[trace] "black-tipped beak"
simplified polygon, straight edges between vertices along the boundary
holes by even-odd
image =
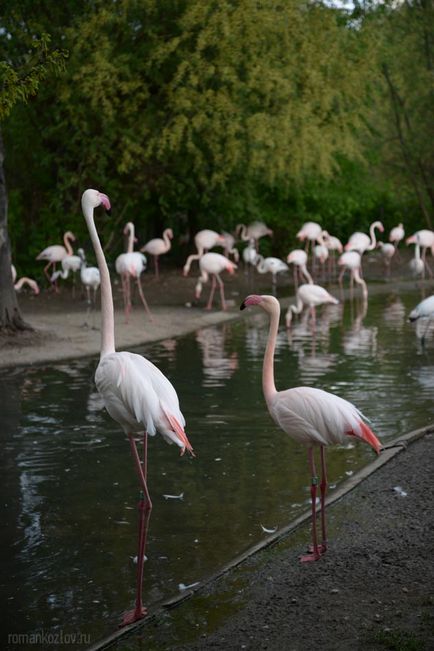
[[[247,307],[244,300],[240,306],[240,310],[243,310]]]

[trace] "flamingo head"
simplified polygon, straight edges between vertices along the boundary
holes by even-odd
[[[71,239],[73,241],[77,240],[76,239],[76,236],[70,231],[68,231],[64,233],[64,238]]]
[[[240,310],[243,310],[250,306],[254,306],[259,305],[263,309],[268,312],[272,312],[276,308],[280,311],[280,306],[278,301],[275,297],[268,295],[248,295],[244,300],[240,306]]]
[[[233,263],[228,261],[228,263],[226,267],[226,269],[232,276],[235,272],[236,267],[237,269],[237,265]]]
[[[406,244],[413,244],[417,242],[417,237],[415,233],[414,235],[413,235],[409,237],[405,240]]]
[[[378,228],[378,229],[380,232],[384,232],[384,227],[381,221],[377,221],[373,223],[373,227]]]
[[[32,284],[29,283],[35,295],[39,295],[40,291],[39,287],[36,281],[35,282],[34,280]]]
[[[93,189],[87,189],[82,196],[82,207],[88,206],[92,208],[96,208],[102,204],[108,214],[111,210],[111,205],[108,196],[103,193]]]
[[[169,239],[173,239],[173,230],[171,228],[167,228],[165,231],[166,234]]]

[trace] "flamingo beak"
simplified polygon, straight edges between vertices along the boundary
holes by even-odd
[[[111,214],[111,205],[108,196],[103,193],[101,193],[100,191],[99,196],[101,203],[104,207],[107,213],[107,214]]]

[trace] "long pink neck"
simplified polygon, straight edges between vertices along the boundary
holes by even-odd
[[[169,236],[169,232],[170,232],[167,228],[163,233],[163,239],[165,244],[166,250],[166,252],[170,250],[171,246],[171,240]]]
[[[71,236],[67,233],[65,233],[64,238],[64,243],[67,253],[68,257],[69,256],[73,255],[73,250],[70,242]]]
[[[376,247],[376,241],[375,228],[377,227],[375,223],[373,223],[372,225],[371,223],[370,230],[371,244],[369,246],[367,250],[374,250]]]
[[[112,291],[110,277],[108,268],[95,225],[93,213],[93,206],[86,204],[83,208],[83,213],[86,221],[98,264],[101,278],[101,351],[100,356],[101,360],[105,355],[115,352],[114,321],[114,313]]]
[[[279,324],[280,310],[279,305],[275,305],[271,311],[269,332],[267,344],[263,362],[263,373],[262,378],[263,392],[268,405],[276,393],[276,389],[274,379],[274,354]]]
[[[127,252],[129,253],[133,252],[134,248],[135,234],[135,229],[134,224],[130,222],[129,225],[129,232],[128,245]]]

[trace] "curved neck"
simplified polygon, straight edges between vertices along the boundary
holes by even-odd
[[[307,269],[306,265],[304,265],[300,267],[302,273],[308,281],[309,284],[313,284],[314,282],[312,277]]]
[[[376,246],[376,238],[375,231],[376,225],[374,222],[372,225],[371,223],[370,230],[371,243],[369,246],[367,250],[373,250]]]
[[[115,352],[114,321],[114,313],[112,291],[109,272],[97,231],[95,226],[93,212],[93,208],[87,204],[83,208],[83,213],[85,218],[96,257],[101,279],[101,350],[100,357],[101,359],[106,355]],[[85,262],[82,266],[82,274],[85,267]]]
[[[64,236],[64,243],[67,253],[68,256],[73,255],[73,250],[70,242],[71,236],[69,233],[65,233]]]
[[[257,255],[255,262],[255,264],[259,273],[266,273],[265,265],[265,261],[262,255]]]
[[[134,247],[135,235],[135,228],[133,223],[129,223],[128,225],[129,235],[128,240],[127,253],[129,253],[133,252]]]
[[[265,354],[264,354],[262,379],[263,391],[267,405],[277,393],[274,380],[274,355],[277,336],[278,332],[280,312],[280,307],[276,306],[270,314],[270,323],[268,339]]]
[[[35,293],[36,289],[35,288],[37,285],[35,281],[27,277],[22,277],[16,282],[14,286],[15,290],[20,290],[23,286],[24,285],[28,285]]]
[[[291,311],[295,314],[300,314],[303,308],[303,302],[298,294],[297,293],[296,301],[297,301],[295,306],[294,304],[290,306]]]
[[[421,259],[420,252],[420,247],[419,243],[416,243],[415,246],[415,256],[414,256],[416,260],[420,260]]]

